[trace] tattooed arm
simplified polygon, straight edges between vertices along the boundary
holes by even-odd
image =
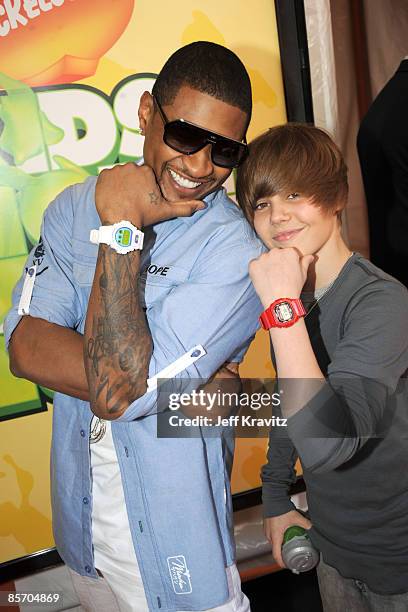
[[[148,374],[148,368],[152,351],[152,343],[144,312],[139,303],[138,294],[138,285],[140,252],[132,252],[125,256],[118,254],[108,246],[100,245],[93,287],[89,304],[85,331],[84,358],[89,385],[91,406],[94,412],[102,418],[111,419],[121,415],[130,403],[145,393]]]
[[[138,288],[140,261],[140,254],[138,250],[122,256],[106,245],[100,245],[94,280],[87,312],[84,341],[84,363],[89,386],[91,408],[97,416],[110,420],[120,417],[131,403],[146,393],[149,364],[152,352],[152,340],[144,312],[139,303]],[[101,172],[96,187],[96,204],[99,215],[105,225],[110,225],[124,219],[131,221],[138,228],[176,216],[189,215],[203,206],[201,202],[170,203],[163,199],[152,170],[146,166],[137,167],[131,163]]]

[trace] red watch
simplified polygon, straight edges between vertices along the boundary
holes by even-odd
[[[301,317],[306,315],[306,311],[300,299],[284,298],[276,299],[259,317],[262,328],[268,330],[273,327],[289,327],[295,324],[299,319]]]

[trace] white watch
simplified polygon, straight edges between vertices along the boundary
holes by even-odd
[[[143,247],[144,233],[136,228],[130,221],[123,220],[110,226],[100,226],[99,229],[92,229],[90,233],[90,241],[95,244],[103,243],[108,245],[120,254],[126,254],[135,250],[141,250]]]

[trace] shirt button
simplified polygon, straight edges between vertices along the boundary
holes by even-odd
[[[92,572],[91,571],[91,567],[88,565],[85,566],[85,571],[88,573]]]
[[[81,428],[80,433],[81,437],[85,437],[85,431],[82,429]]]
[[[86,497],[83,498],[83,502],[86,506],[89,502],[89,499]]]

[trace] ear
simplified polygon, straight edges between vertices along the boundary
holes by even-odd
[[[340,207],[336,209],[335,214],[337,223],[340,228],[342,227],[343,219],[343,215],[344,207]]]
[[[338,202],[336,206],[333,210],[333,214],[341,221],[343,210],[345,209],[346,203],[341,201],[339,202]]]
[[[144,135],[152,119],[154,114],[154,104],[152,95],[147,91],[145,91],[140,98],[140,102],[138,112],[140,130]]]

